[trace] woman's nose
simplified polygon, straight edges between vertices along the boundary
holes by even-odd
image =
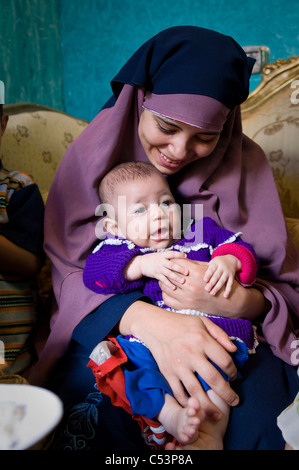
[[[171,153],[171,157],[172,156],[180,160],[184,159],[187,155],[190,149],[190,143],[187,139],[182,136],[173,139],[169,144],[169,149]]]

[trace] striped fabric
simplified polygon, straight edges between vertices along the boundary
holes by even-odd
[[[32,331],[36,316],[37,304],[37,289],[35,283],[18,276],[9,274],[2,272],[0,275],[0,334],[1,354],[4,354],[4,358],[0,358],[0,361],[5,363],[4,371],[7,373],[20,373],[29,365],[32,359],[32,353],[30,349],[28,340]],[[9,222],[7,211],[10,200],[15,191],[18,191],[29,184],[32,184],[32,180],[26,175],[15,171],[11,172],[5,169],[0,167],[0,226]]]
[[[27,281],[22,278],[10,277],[0,275],[0,338],[4,347],[5,373],[18,373],[28,367],[32,359],[32,353],[29,340],[36,318],[37,298],[37,291],[36,286],[29,281]]]
[[[33,183],[32,179],[24,173],[13,171],[5,170],[2,166],[0,169],[0,223],[8,223],[7,209],[10,199],[14,192],[21,189],[29,184]]]

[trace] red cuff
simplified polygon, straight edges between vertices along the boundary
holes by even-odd
[[[253,284],[256,279],[257,271],[257,266],[256,261],[254,256],[249,249],[241,245],[234,243],[226,243],[221,245],[215,249],[212,255],[212,259],[217,256],[221,256],[225,255],[230,254],[236,257],[240,260],[241,264],[241,269],[238,273],[238,277],[240,281],[244,286],[248,286]]]

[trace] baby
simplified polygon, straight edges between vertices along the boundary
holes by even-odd
[[[223,287],[223,295],[228,298],[236,275],[242,284],[248,286],[254,282],[257,269],[257,259],[252,247],[240,239],[240,233],[235,234],[218,226],[212,219],[205,217],[193,225],[185,237],[181,238],[181,221],[180,208],[176,203],[165,178],[155,167],[148,163],[130,162],[116,166],[102,179],[99,189],[100,199],[107,213],[103,223],[110,235],[99,243],[87,260],[83,276],[85,285],[95,292],[103,294],[122,293],[140,289],[160,307],[172,310],[164,304],[158,281],[162,281],[172,288],[176,288],[175,283],[184,283],[188,272],[175,261],[183,257],[207,263],[207,269],[205,273],[206,290],[215,296]],[[89,364],[95,373],[100,390],[109,395],[109,386],[105,382],[105,373],[97,374],[102,366],[106,369],[110,351],[115,357],[115,347],[124,352],[128,362],[122,364],[125,380],[125,395],[129,402],[133,415],[144,416],[148,419],[157,419],[165,428],[168,433],[176,438],[180,446],[190,449],[221,449],[229,415],[229,408],[202,379],[197,373],[198,378],[211,399],[222,412],[222,418],[215,423],[203,417],[198,400],[194,397],[189,398],[187,406],[183,408],[175,399],[168,384],[160,372],[154,359],[146,346],[136,338],[118,335],[112,347],[103,342],[95,348]],[[209,318],[227,332],[235,341],[237,348],[234,358],[236,365],[241,367],[255,346],[254,332],[250,322],[242,319],[233,319],[213,316]],[[208,316],[201,312],[186,309],[179,313]],[[166,449],[177,448],[176,444],[168,443]],[[104,357],[103,366],[98,356]]]

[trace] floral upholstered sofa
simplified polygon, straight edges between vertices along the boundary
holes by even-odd
[[[11,170],[21,170],[30,175],[38,185],[45,202],[54,175],[65,152],[70,143],[81,133],[83,129],[87,126],[88,122],[73,117],[57,110],[33,104],[25,104],[21,103],[3,107],[5,111],[9,116],[8,126],[4,135],[1,151],[1,157],[3,166]]]
[[[299,55],[285,60],[278,60],[265,66],[263,70],[261,83],[250,95],[242,107],[243,132],[259,144],[265,152],[273,171],[286,221],[289,229],[297,247],[299,250]]]

